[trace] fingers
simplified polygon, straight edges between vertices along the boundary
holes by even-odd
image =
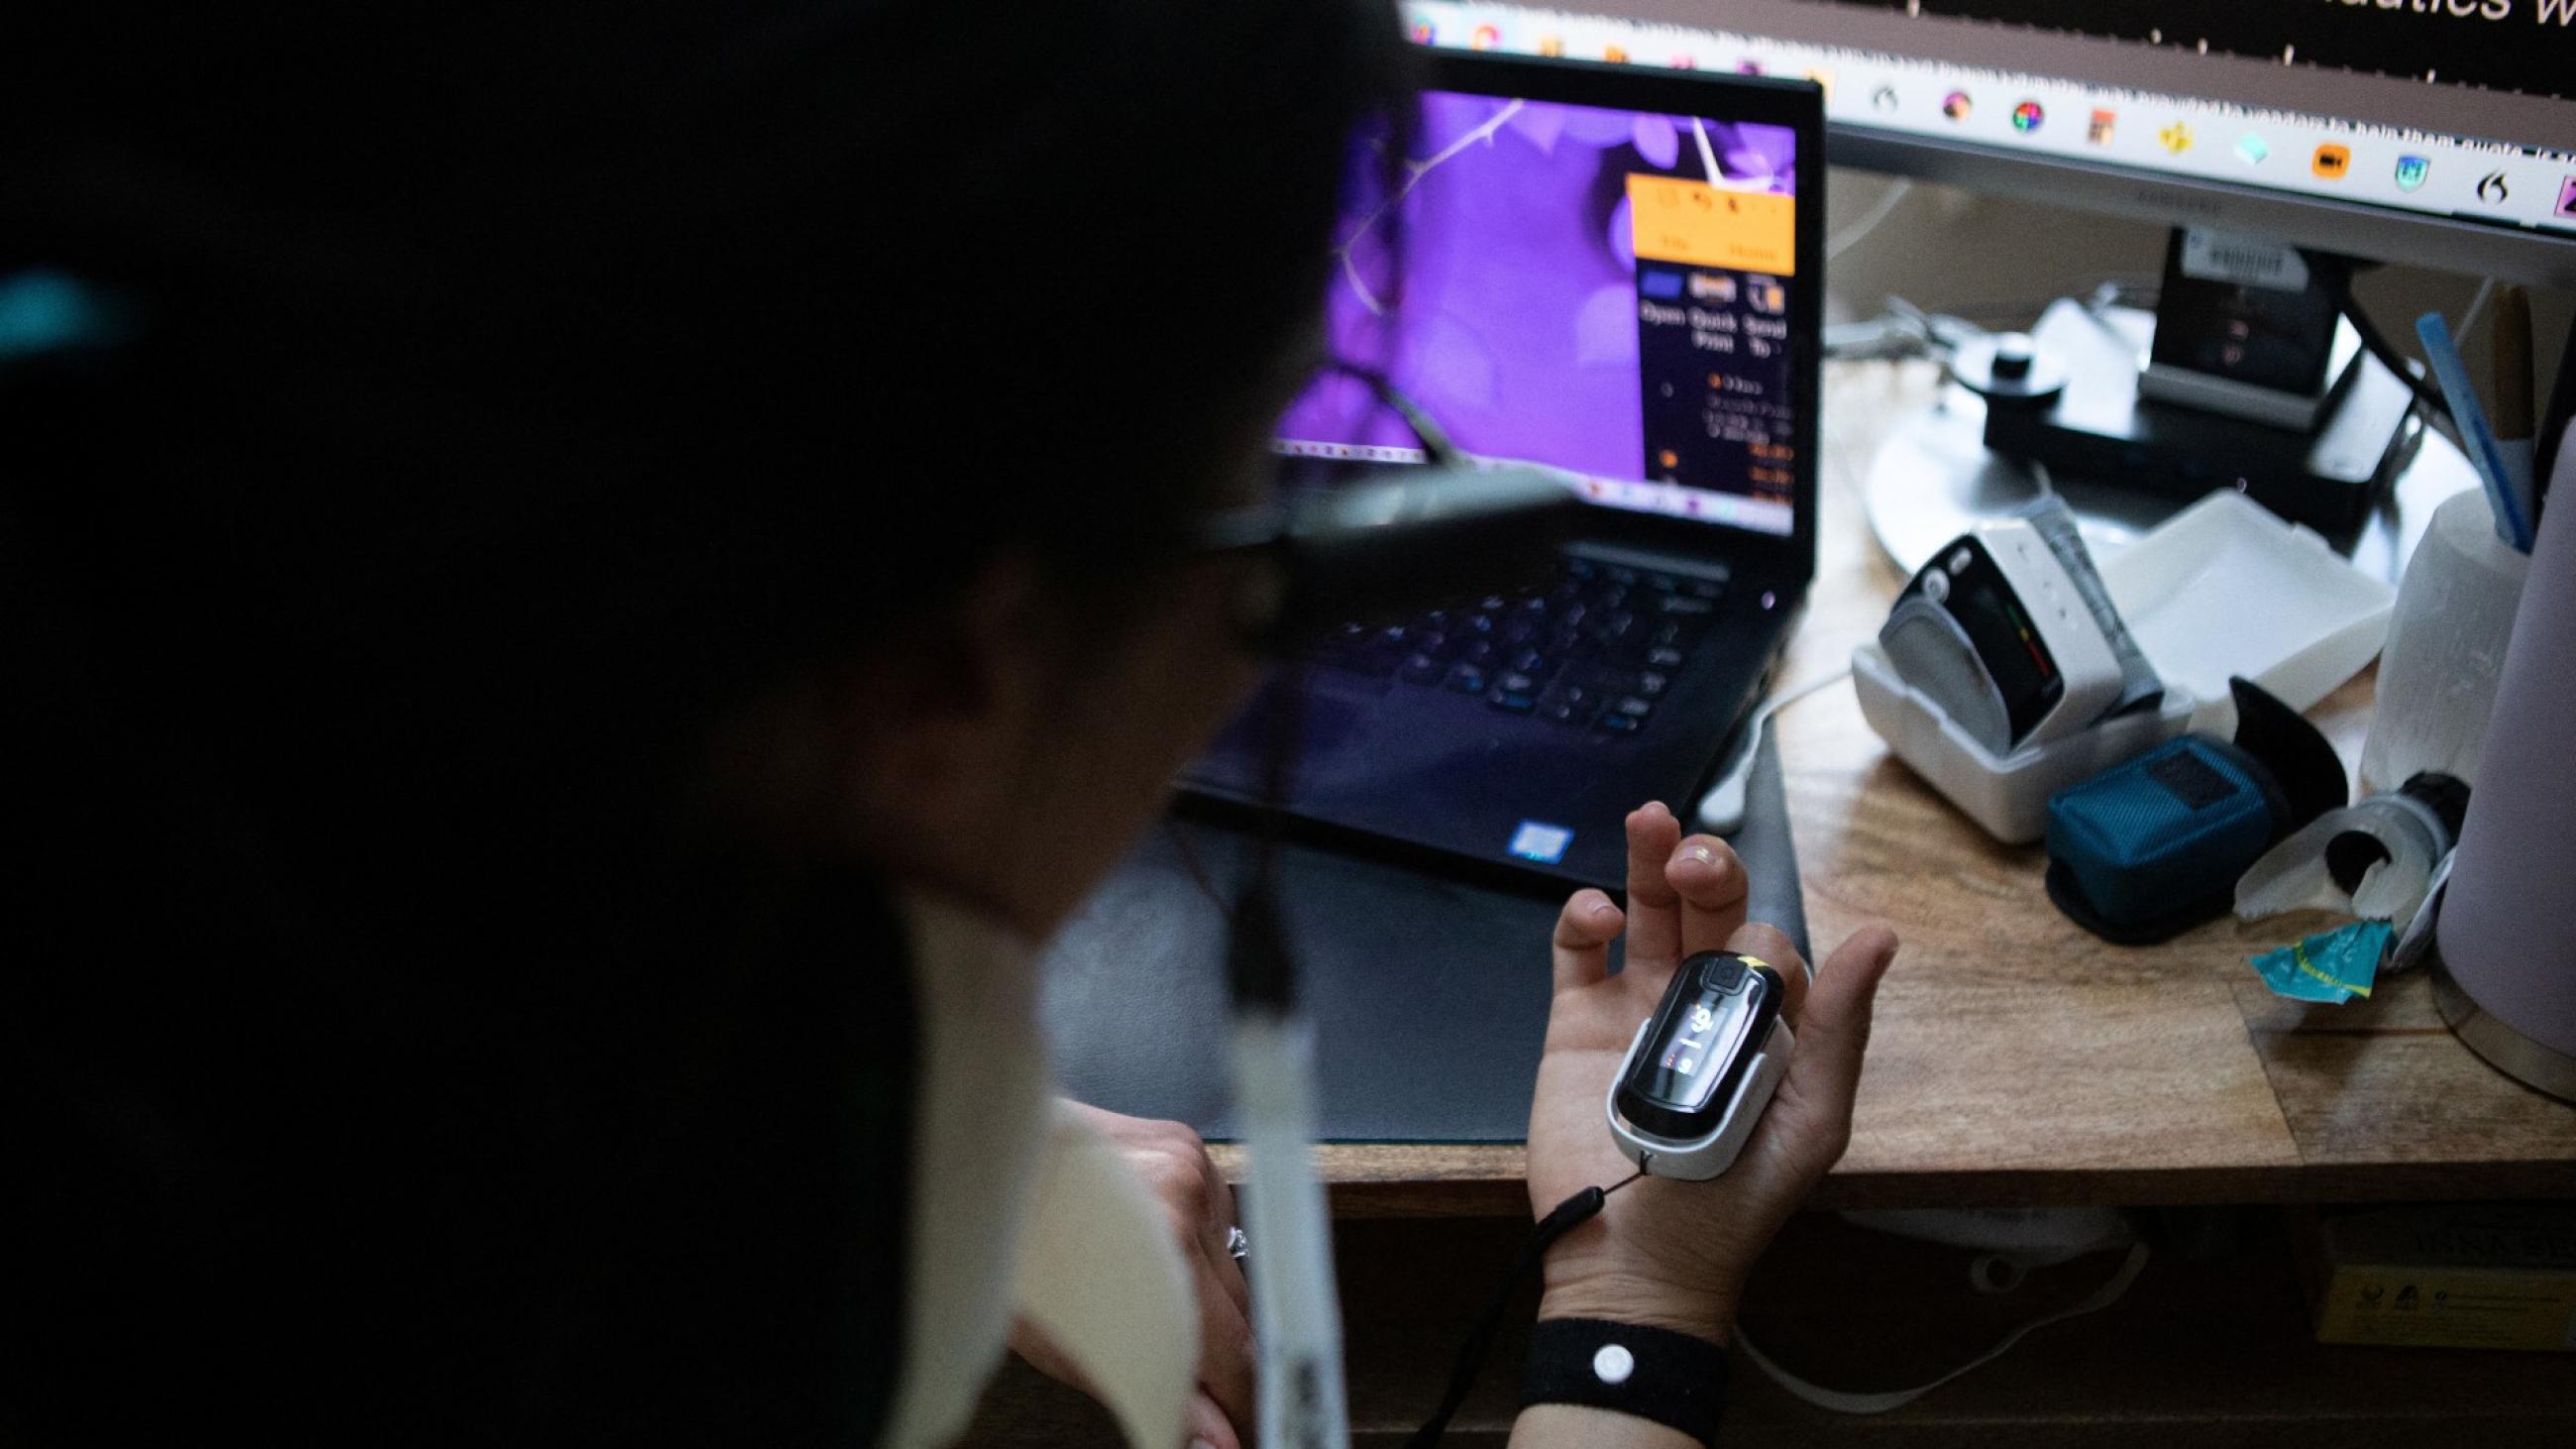
[[[1667,867],[1680,843],[1680,824],[1661,802],[1650,802],[1627,816],[1625,824],[1628,851],[1626,969],[1666,972],[1681,956],[1682,930],[1680,895],[1668,878]]]
[[[1231,1189],[1212,1162],[1198,1133],[1179,1123],[1137,1123],[1129,1133],[1147,1140],[1130,1145],[1129,1155],[1168,1214],[1172,1229],[1192,1272],[1200,1311],[1200,1390],[1234,1426],[1233,1443],[1248,1438],[1255,1412],[1254,1375],[1255,1355],[1250,1324],[1251,1305],[1245,1275],[1226,1247],[1235,1216]]]
[[[1240,1449],[1249,1436],[1239,1431],[1221,1408],[1205,1392],[1194,1396],[1187,1417],[1192,1449]]]
[[[1229,1248],[1231,1234],[1238,1221],[1236,1208],[1230,1186],[1206,1153],[1204,1144],[1200,1141],[1197,1154],[1207,1185],[1206,1229],[1201,1238],[1208,1246],[1221,1288],[1233,1299],[1240,1311],[1248,1316],[1250,1309],[1248,1284],[1241,1263],[1235,1260]],[[1197,1133],[1191,1132],[1191,1139],[1197,1143]]]
[[[1666,876],[1680,899],[1682,955],[1720,949],[1745,924],[1750,878],[1730,846],[1714,836],[1700,834],[1685,838],[1666,864]]]
[[[1729,935],[1721,948],[1761,961],[1778,973],[1784,985],[1782,1015],[1795,1029],[1799,1052],[1803,1053],[1805,1028],[1803,1018],[1810,985],[1802,955],[1784,933],[1767,923],[1756,922],[1743,925]]]
[[[1255,1389],[1255,1355],[1247,1303],[1226,1292],[1221,1283],[1227,1278],[1239,1285],[1242,1277],[1231,1260],[1219,1255],[1224,1265],[1220,1270],[1201,1258],[1197,1262],[1201,1316],[1201,1355],[1198,1373],[1200,1393],[1213,1403],[1234,1430],[1236,1442],[1249,1438],[1257,1415]]]
[[[1226,1246],[1237,1219],[1230,1187],[1214,1165],[1197,1133],[1181,1123],[1154,1124],[1168,1134],[1158,1145],[1151,1161],[1138,1163],[1155,1194],[1167,1209],[1176,1239],[1201,1272],[1201,1293],[1228,1300],[1238,1321],[1247,1320],[1250,1309],[1249,1289],[1243,1271]]]
[[[1552,939],[1554,991],[1561,993],[1596,983],[1606,978],[1608,943],[1617,938],[1625,923],[1625,916],[1603,891],[1587,889],[1575,893],[1562,908]]]
[[[1239,1449],[1250,1437],[1256,1411],[1250,1296],[1243,1273],[1226,1248],[1236,1213],[1231,1189],[1213,1163],[1197,1133],[1182,1123],[1126,1117],[1078,1103],[1066,1104],[1116,1149],[1163,1210],[1192,1280],[1200,1317],[1199,1397],[1191,1412],[1192,1436],[1218,1449]],[[1069,1360],[1032,1327],[1012,1342],[1043,1371],[1078,1384],[1081,1378]]]
[[[1802,1130],[1814,1136],[1817,1150],[1831,1149],[1825,1165],[1838,1158],[1849,1137],[1851,1113],[1870,1033],[1876,992],[1899,947],[1895,935],[1875,926],[1856,933],[1828,958],[1816,978],[1804,1018],[1798,1023],[1787,1084],[1803,1110],[1817,1114]]]

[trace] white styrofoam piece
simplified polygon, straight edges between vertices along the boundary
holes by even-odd
[[[2309,529],[2285,522],[2238,492],[2223,490],[2209,495],[2101,564],[2105,585],[2141,648],[2170,689],[2178,683],[2205,705],[2229,700],[2228,678],[2245,676],[2296,710],[2308,710],[2378,655],[2395,600],[2395,589],[2358,572]]]
[[[2105,584],[2140,645],[2168,686],[2161,709],[2107,720],[2077,734],[1996,758],[1959,728],[1934,701],[1903,682],[1874,640],[1857,647],[1852,660],[1855,689],[1866,720],[1898,756],[1994,837],[2010,845],[2036,841],[2045,834],[2047,798],[2191,728],[2232,734],[2235,716],[2227,679],[2245,676],[2298,710],[2311,707],[2374,658],[2385,636],[2395,590],[2357,572],[2311,531],[2285,522],[2238,493],[2211,494],[2101,565]]]

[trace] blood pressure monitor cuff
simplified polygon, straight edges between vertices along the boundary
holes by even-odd
[[[2180,737],[2053,796],[2048,805],[2048,891],[2061,910],[2089,931],[2117,944],[2152,945],[2230,909],[2236,880],[2274,843],[2347,799],[2341,763],[2321,732],[2277,699],[2242,679],[2232,681],[2240,723],[2235,741],[2197,733]]]
[[[2002,693],[1980,659],[1974,642],[1950,612],[1915,593],[1901,598],[1880,632],[1879,641],[1899,676],[1935,702],[1973,741],[1997,757],[2009,754],[2013,743],[2009,711]]]

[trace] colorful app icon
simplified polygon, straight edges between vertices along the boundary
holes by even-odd
[[[2312,173],[2319,178],[2336,181],[2342,180],[2350,168],[2351,154],[2349,147],[2342,144],[2329,142],[2318,146],[2312,158]]]
[[[1411,38],[1416,44],[1431,45],[1437,43],[1437,27],[1430,21],[1418,21],[1411,27]]]
[[[2396,162],[2394,176],[2396,184],[2401,191],[2412,192],[2422,187],[2429,176],[2430,158],[2418,155],[2401,155]]]
[[[2113,141],[2116,121],[2116,112],[2110,109],[2098,108],[2091,111],[2087,133],[2088,141],[2095,145],[2108,145]]]
[[[2501,170],[2490,173],[2481,180],[2476,190],[2480,202],[2493,206],[2502,205],[2510,198],[2510,191],[2506,176]]]
[[[2269,156],[2269,146],[2257,135],[2249,133],[2239,139],[2234,148],[2235,154],[2249,165],[2261,165]]]
[[[1551,35],[1541,35],[1535,43],[1535,51],[1539,56],[1552,58],[1561,57],[1565,54],[1565,42],[1561,36]]]
[[[2026,100],[2016,106],[2011,115],[2011,123],[2015,130],[2026,134],[2035,132],[2042,127],[2045,116],[2044,109],[2037,101]]]
[[[1496,48],[1501,44],[1502,34],[1499,26],[1490,23],[1477,26],[1471,33],[1470,45],[1473,50],[1488,51]]]
[[[1614,64],[1626,64],[1630,58],[1628,52],[1624,47],[1614,44],[1604,46],[1603,59],[1607,62]]]
[[[1670,59],[1669,64],[1670,68],[1678,70],[1694,70],[1698,68],[1696,57],[1687,53],[1676,53]]]
[[[1942,105],[1942,110],[1945,117],[1955,122],[1965,121],[1971,113],[1973,104],[1970,96],[1965,91],[1954,91],[1947,94]]]
[[[2556,217],[2560,219],[2576,219],[2576,175],[2564,178],[2555,211]]]
[[[2195,140],[2194,132],[2186,121],[2176,120],[2160,128],[2157,133],[2158,142],[2169,154],[2180,155],[2190,150]]]

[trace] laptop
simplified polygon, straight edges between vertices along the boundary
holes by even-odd
[[[1822,240],[1823,99],[1812,83],[1461,52],[1432,52],[1413,133],[1363,136],[1338,231],[1327,321],[1328,366],[1281,417],[1275,447],[1288,467],[1331,470],[1420,464],[1437,451],[1426,425],[1471,459],[1550,465],[1588,505],[1553,571],[1403,619],[1348,620],[1303,662],[1297,760],[1282,803],[1293,818],[1402,845],[1616,889],[1625,882],[1624,813],[1650,798],[1688,809],[1784,645],[1815,571]],[[1258,803],[1282,676],[1183,778],[1184,791],[1221,802]],[[1392,184],[1372,155],[1393,143],[1408,148]]]

